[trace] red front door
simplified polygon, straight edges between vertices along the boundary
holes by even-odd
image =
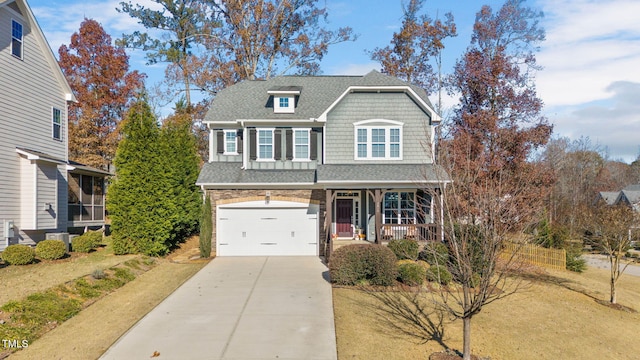
[[[353,203],[352,199],[336,199],[336,225],[337,233],[339,237],[353,237],[352,224],[353,207]]]

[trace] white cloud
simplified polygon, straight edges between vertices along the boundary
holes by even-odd
[[[547,33],[547,39],[542,45],[541,52],[537,55],[538,61],[545,68],[537,76],[538,93],[548,106],[574,105],[608,97],[606,88],[615,81],[640,81],[640,73],[636,70],[640,60],[640,23],[637,19],[637,15],[640,11],[640,2],[625,0],[544,0],[540,2],[545,14],[545,26]]]
[[[609,99],[602,104],[594,104],[586,106],[573,107],[565,114],[560,115],[554,120],[556,132],[574,139],[584,136],[589,136],[591,140],[608,148],[610,156],[615,159],[621,158],[626,161],[632,161],[637,157],[640,144],[640,119],[638,115],[640,111],[640,104],[637,100],[640,96],[640,82],[619,81],[612,84],[605,89],[610,95]]]

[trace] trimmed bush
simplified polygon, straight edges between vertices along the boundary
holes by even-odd
[[[443,243],[439,242],[429,242],[424,248],[418,255],[418,259],[426,262],[431,265],[446,265],[448,261],[449,257],[448,250],[447,246]]]
[[[94,249],[101,245],[103,238],[103,234],[102,230],[98,230],[96,231],[88,231],[84,234],[82,236],[89,238],[91,242]]]
[[[420,265],[414,262],[412,263],[403,263],[398,266],[398,279],[403,283],[409,286],[414,286],[421,285],[424,281],[426,277],[426,270]]]
[[[83,253],[87,253],[94,249],[95,247],[94,243],[92,238],[84,235],[81,235],[76,237],[72,239],[72,251],[75,252]]]
[[[41,259],[52,260],[61,259],[66,253],[66,245],[63,241],[57,240],[44,240],[39,242],[36,246],[35,250],[35,254]]]
[[[396,239],[389,241],[388,246],[391,251],[395,254],[398,260],[408,259],[411,260],[415,260],[418,258],[418,254],[419,246],[417,241],[412,239]]]
[[[35,259],[35,250],[31,247],[27,245],[21,244],[8,245],[5,249],[1,255],[3,260],[7,263],[13,265],[24,265],[32,263]]]
[[[432,265],[426,272],[426,280],[433,282],[437,282],[443,285],[446,285],[450,283],[452,279],[452,275],[444,266],[438,265]]]
[[[355,244],[341,247],[334,251],[331,257],[329,265],[330,275],[332,282],[341,285],[355,285],[365,283],[373,285],[389,286],[394,284],[397,274],[396,258],[392,251],[385,246],[381,245]]]

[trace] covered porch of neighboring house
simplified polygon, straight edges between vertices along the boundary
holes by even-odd
[[[439,202],[440,188],[434,187],[429,189],[407,188],[402,189],[394,188],[325,189],[326,195],[326,216],[325,221],[326,239],[330,253],[336,248],[346,245],[358,243],[367,243],[386,244],[389,240],[400,239],[413,239],[419,241],[440,241],[442,237],[442,221]]]

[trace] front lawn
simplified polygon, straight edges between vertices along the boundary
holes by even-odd
[[[547,275],[531,276],[531,285],[528,289],[487,306],[472,321],[472,353],[481,356],[487,356],[494,360],[505,359],[637,359],[640,352],[640,342],[638,338],[640,327],[640,313],[617,310],[602,304],[602,300],[608,300],[608,271],[591,268],[581,274],[564,271],[547,271]],[[433,340],[419,345],[418,340],[400,333],[373,314],[382,304],[367,293],[351,288],[334,288],[333,292],[338,354],[339,359],[428,359],[429,354],[443,350],[443,345],[455,350],[462,350],[462,323],[445,321],[442,345]],[[640,278],[624,274],[618,284],[618,303],[640,311]]]

